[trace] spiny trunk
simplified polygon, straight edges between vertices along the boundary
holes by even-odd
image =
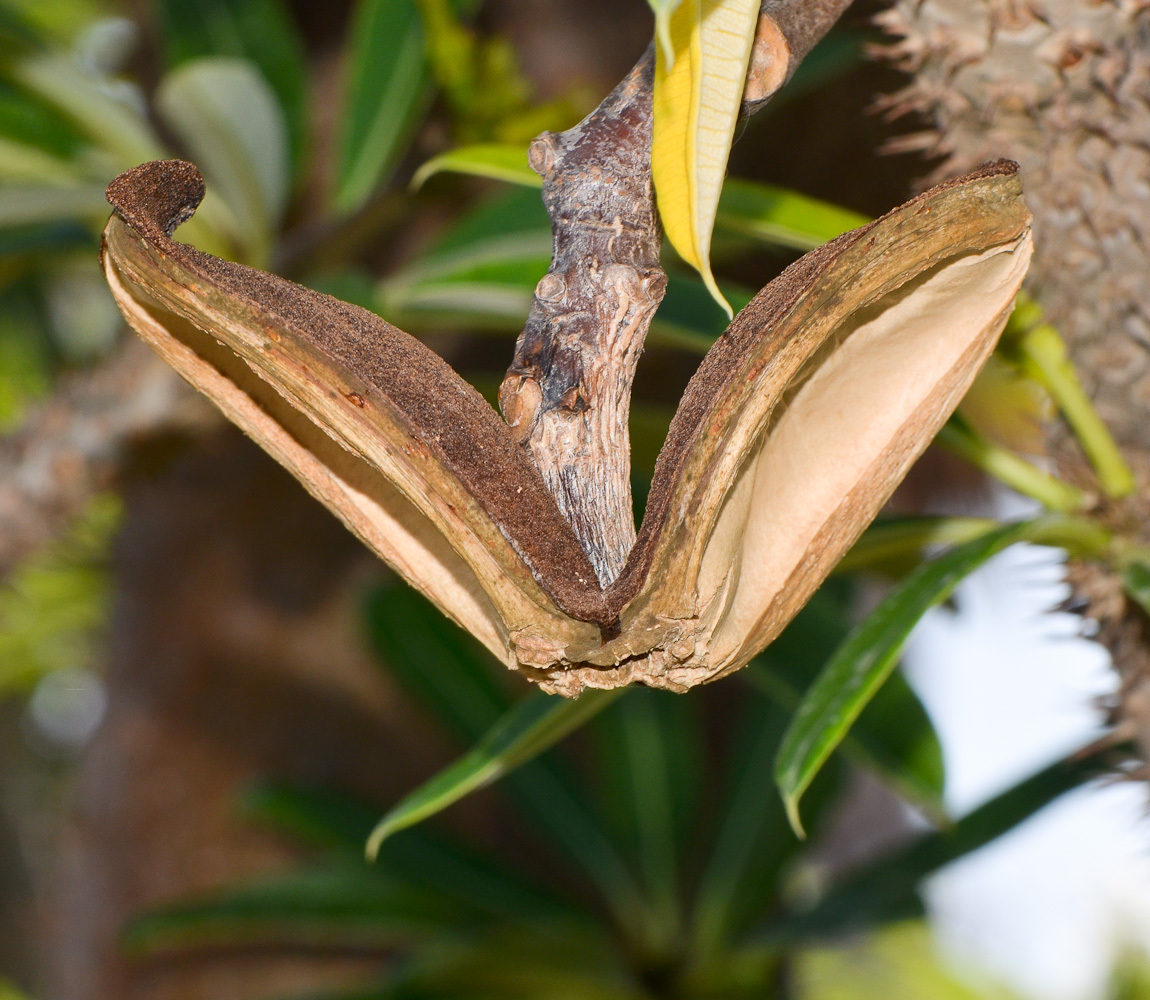
[[[909,85],[882,102],[889,115],[920,113],[929,127],[899,141],[898,147],[942,157],[934,176],[948,175],[993,157],[1009,157],[1021,163],[1027,201],[1034,214],[1036,253],[1027,286],[1065,337],[1083,383],[1135,469],[1139,487],[1132,498],[1102,510],[1103,517],[1144,543],[1150,538],[1147,489],[1150,478],[1150,104],[1150,4],[1142,0],[896,0],[877,20],[894,41],[876,53],[914,76]],[[1150,652],[1145,641],[1146,617],[1123,596],[1119,581],[1091,566],[1076,566],[1070,576],[1086,613],[1100,622],[1099,639],[1107,645],[1123,678],[1118,733],[1140,738],[1144,760],[1150,760]],[[1084,466],[1063,425],[1050,428],[1050,450],[1069,477],[1084,478]]]

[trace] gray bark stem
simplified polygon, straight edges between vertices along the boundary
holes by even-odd
[[[659,264],[661,236],[654,205],[650,163],[654,53],[650,48],[630,74],[587,120],[562,133],[544,133],[530,146],[529,161],[544,180],[543,196],[553,227],[554,253],[551,269],[538,283],[531,311],[500,393],[500,407],[511,430],[531,454],[548,487],[588,555],[602,586],[611,583],[622,569],[635,538],[630,481],[629,409],[632,381],[649,324],[666,288],[666,278]]]
[[[632,383],[649,325],[666,289],[666,276],[659,266],[661,238],[651,177],[652,101],[655,50],[651,46],[631,72],[587,119],[563,133],[545,132],[530,145],[529,163],[543,178],[543,196],[553,230],[553,260],[549,272],[538,282],[531,311],[499,394],[500,408],[514,436],[530,455],[589,558],[604,588],[617,578],[634,543],[628,424]],[[792,76],[799,63],[848,7],[851,0],[764,0],[744,98],[744,113],[753,114]]]

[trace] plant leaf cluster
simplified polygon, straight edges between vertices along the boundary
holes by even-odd
[[[766,655],[728,684],[741,685],[734,707],[719,688],[688,698],[634,688],[593,706],[574,753],[550,750],[506,773],[495,804],[512,825],[500,827],[511,846],[464,844],[443,825],[396,830],[381,843],[376,864],[366,867],[361,849],[375,817],[372,805],[330,792],[274,784],[257,787],[247,799],[251,814],[313,846],[314,860],[305,867],[142,916],[127,929],[125,942],[135,954],[260,945],[390,955],[386,973],[349,997],[731,997],[768,995],[783,966],[837,936],[922,914],[917,889],[924,877],[984,844],[1099,772],[1099,753],[1052,765],[956,822],[949,822],[867,867],[799,893],[813,877],[780,800],[770,791],[772,769],[793,704],[849,629],[850,586],[840,581],[826,585]],[[367,608],[372,640],[388,671],[448,738],[494,760],[507,753],[489,735],[526,715],[539,719],[538,695],[516,702],[500,669],[468,635],[444,625],[436,609],[404,587],[389,585],[373,591]],[[937,741],[920,705],[898,677],[883,687],[806,799],[813,828],[826,823],[851,764],[932,799],[938,816],[942,777]],[[538,747],[537,730],[519,745]]]

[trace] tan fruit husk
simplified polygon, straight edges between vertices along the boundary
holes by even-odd
[[[946,184],[809,254],[760,292],[710,351],[686,391],[660,456],[642,528],[621,575],[604,589],[537,472],[488,404],[430,350],[369,312],[263,273],[213,258],[170,238],[202,198],[202,179],[191,164],[164,160],[121,175],[108,189],[116,211],[105,232],[104,267],[115,298],[136,331],[337,514],[365,543],[506,663],[550,691],[568,695],[635,682],[681,691],[738,669],[777,635],[862,531],[962,397],[1001,332],[1030,259],[1029,217],[1014,164],[998,163]]]

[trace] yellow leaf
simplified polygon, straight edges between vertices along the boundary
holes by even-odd
[[[654,127],[652,169],[659,210],[667,238],[683,259],[697,268],[712,295],[731,316],[732,311],[715,283],[709,260],[710,242],[743,92],[760,6],[758,0],[683,0],[669,17],[674,60],[667,60],[663,45],[657,46],[654,94]]]

